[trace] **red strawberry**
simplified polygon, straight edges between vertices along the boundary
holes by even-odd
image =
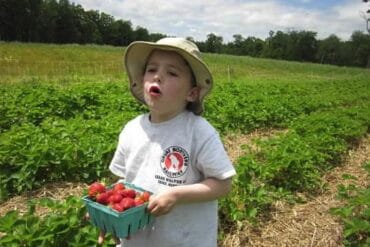
[[[106,189],[106,192],[108,196],[108,197],[114,194],[114,191],[112,189],[108,189],[107,191]]]
[[[121,203],[116,203],[111,206],[112,208],[113,209],[119,212],[125,211],[124,210],[124,208],[119,204]]]
[[[110,203],[114,203],[112,204],[117,203],[118,203],[122,200],[123,196],[122,198],[121,194],[117,193],[113,193],[110,197],[109,195],[108,202]]]
[[[123,198],[120,203],[120,204],[124,209],[125,210],[132,207],[135,207],[135,202],[133,198],[127,197],[125,198]]]
[[[135,198],[136,196],[136,191],[132,189],[123,189],[125,190],[121,191],[121,195],[124,197]]]
[[[125,189],[125,188],[124,184],[120,183],[118,183],[114,185],[113,190],[116,191],[121,191]]]
[[[150,197],[150,193],[148,191],[144,191],[141,195],[140,197],[144,202],[148,202]]]
[[[140,197],[136,197],[134,200],[135,206],[139,206],[143,204],[144,204],[144,202]]]
[[[101,183],[97,182],[95,182],[89,186],[88,190],[88,194],[90,198],[95,199],[98,194],[102,193],[106,190],[105,186]]]
[[[108,204],[108,200],[109,196],[107,192],[103,192],[103,193],[97,195],[96,197],[96,201],[99,203],[106,205]]]

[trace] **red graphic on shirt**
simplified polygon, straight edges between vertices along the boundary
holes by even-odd
[[[167,177],[174,178],[182,176],[186,173],[189,163],[189,156],[186,150],[181,147],[177,146],[171,146],[165,150],[161,158],[161,162],[160,163],[162,171]]]
[[[184,163],[184,159],[182,155],[181,154],[177,152],[174,152],[169,154],[165,157],[165,159],[164,161],[166,168],[170,171],[176,172],[182,169]]]

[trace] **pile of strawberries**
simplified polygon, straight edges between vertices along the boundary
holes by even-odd
[[[108,188],[103,184],[99,182],[95,182],[89,185],[88,191],[88,195],[90,199],[95,201],[101,204],[106,205],[119,212],[122,212],[130,208],[134,207],[139,206],[149,201],[150,193],[146,191],[142,192],[138,192],[133,189],[127,187],[127,189],[123,183],[116,183],[112,188]]]

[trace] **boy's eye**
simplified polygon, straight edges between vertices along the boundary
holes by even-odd
[[[177,77],[178,75],[176,72],[170,71],[167,73],[172,76]]]
[[[146,72],[150,72],[151,73],[156,72],[156,68],[152,67],[150,67],[146,69]]]

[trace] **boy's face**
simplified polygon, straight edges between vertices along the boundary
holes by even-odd
[[[143,78],[144,98],[151,112],[152,121],[165,121],[170,119],[185,109],[188,102],[191,102],[196,100],[198,96],[198,89],[192,86],[192,76],[190,68],[182,57],[175,52],[158,50],[154,50],[149,57]]]

